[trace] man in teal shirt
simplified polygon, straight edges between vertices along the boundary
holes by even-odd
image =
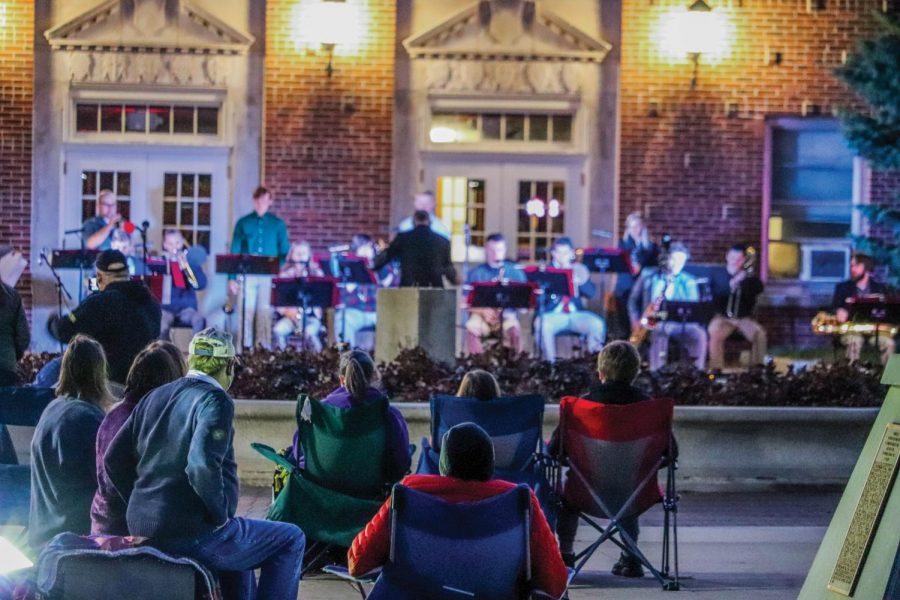
[[[264,187],[260,186],[253,192],[253,201],[254,211],[240,218],[235,225],[231,247],[231,253],[265,256],[277,256],[282,264],[288,253],[290,246],[285,221],[268,211],[273,203],[271,193]],[[246,310],[244,316],[244,338],[241,342],[242,347],[252,347],[256,342],[269,349],[271,343],[272,311],[270,300],[272,277],[268,276],[253,275],[245,277]],[[229,292],[235,296],[240,291],[240,283],[232,278],[229,282]]]

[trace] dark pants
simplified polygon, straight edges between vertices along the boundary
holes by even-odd
[[[163,552],[195,559],[215,573],[219,578],[225,600],[296,600],[300,581],[302,561],[305,548],[305,536],[299,528],[292,524],[235,517],[218,529],[198,538],[166,541],[157,544]],[[258,587],[253,591],[252,570],[261,568]]]
[[[190,307],[183,308],[175,312],[168,310],[162,310],[161,317],[161,330],[160,339],[170,340],[169,332],[171,328],[176,326],[191,327],[194,334],[198,333],[204,329],[206,322],[205,318],[195,309]]]
[[[558,515],[557,532],[561,552],[566,553],[573,553],[574,543],[579,523],[579,515],[578,511],[568,507],[564,502]],[[621,529],[637,543],[639,532],[638,516],[622,519],[619,522]]]

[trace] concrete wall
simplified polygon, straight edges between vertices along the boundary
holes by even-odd
[[[676,407],[676,435],[680,449],[679,487],[685,490],[758,490],[776,486],[841,486],[846,483],[877,414],[878,409],[820,408]],[[271,481],[272,464],[250,448],[250,442],[261,442],[279,449],[290,444],[294,430],[294,403],[281,401],[238,401],[236,405],[236,427],[235,450],[243,485],[268,485]],[[404,415],[409,427],[411,442],[421,448],[421,439],[430,432],[430,413],[428,405],[423,403],[401,403],[396,405]],[[544,433],[547,438],[558,423],[558,405],[547,405],[544,421]]]

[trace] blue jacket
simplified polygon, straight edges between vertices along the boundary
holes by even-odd
[[[198,537],[224,524],[235,515],[239,495],[237,471],[233,448],[233,426],[234,404],[226,392],[209,382],[188,376],[156,389],[143,398],[109,446],[104,461],[109,480],[128,505],[126,516],[130,534],[166,540]]]

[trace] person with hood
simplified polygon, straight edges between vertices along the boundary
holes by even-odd
[[[100,253],[96,260],[96,267],[99,292],[88,297],[73,311],[60,319],[51,319],[49,326],[52,334],[63,342],[68,342],[74,335],[81,333],[96,339],[103,347],[108,358],[110,380],[120,388],[126,381],[131,364],[138,353],[159,336],[161,319],[160,305],[143,282],[130,280],[127,259],[120,251],[107,250]]]
[[[474,423],[462,423],[451,428],[444,436],[440,459],[440,475],[409,475],[400,482],[409,488],[438,497],[451,503],[476,502],[499,495],[516,487],[512,482],[494,479],[494,448],[491,439],[483,429]],[[568,574],[555,539],[533,491],[531,496],[531,510],[530,545],[534,587],[555,598],[559,597],[565,592]],[[391,499],[387,499],[376,515],[357,536],[348,552],[348,567],[351,575],[360,576],[387,563],[390,556],[391,532]]]

